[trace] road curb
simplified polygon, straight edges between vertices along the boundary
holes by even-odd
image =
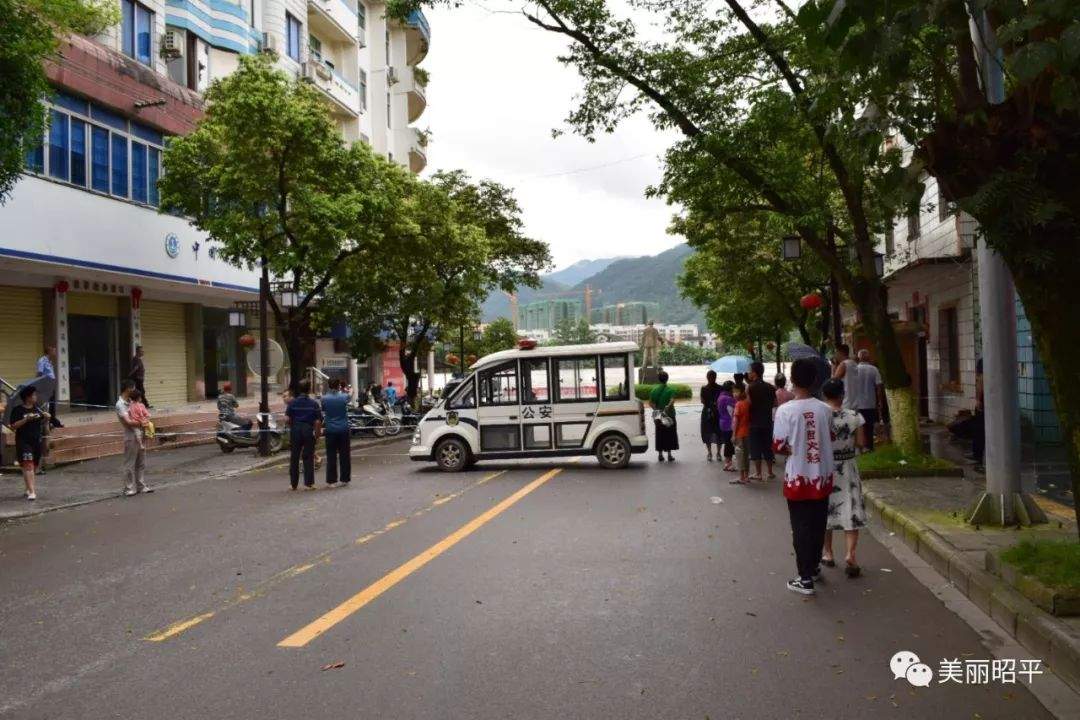
[[[222,480],[253,472],[287,466],[289,461],[288,454],[283,452],[280,456],[273,456],[257,462],[249,466],[214,475],[177,481],[155,487],[155,491],[159,492],[164,489],[215,480]],[[0,525],[6,522],[22,520],[57,511],[79,507],[104,501],[125,498],[121,493],[114,493],[48,507],[36,507],[17,515],[0,518]],[[383,445],[408,440],[409,436],[398,435],[393,437],[381,438],[356,447],[354,451]]]
[[[1026,649],[1039,659],[1076,692],[1080,692],[1080,634],[1039,607],[1000,578],[987,570],[987,551],[962,551],[921,521],[888,504],[871,491],[864,491],[864,498],[877,512],[884,526],[904,540],[907,545]]]

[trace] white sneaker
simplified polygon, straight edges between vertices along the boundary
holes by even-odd
[[[37,499],[36,493],[26,493],[26,499],[29,501],[33,501]]]
[[[152,487],[144,485],[141,489],[138,490],[138,492],[143,493],[152,493],[155,491]]]
[[[135,490],[133,489],[125,489],[122,494],[126,497],[128,497],[133,496],[137,494]]]

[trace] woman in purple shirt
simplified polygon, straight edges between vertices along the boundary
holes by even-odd
[[[735,401],[732,394],[734,383],[728,380],[721,386],[721,390],[717,399],[717,408],[720,443],[723,449],[723,455],[725,460],[724,471],[736,471],[732,463],[735,450],[732,441],[732,422],[734,414]]]

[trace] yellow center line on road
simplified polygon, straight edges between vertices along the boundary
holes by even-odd
[[[179,635],[231,607],[265,595],[271,589],[284,581],[291,579],[321,564],[329,563],[332,551],[327,551],[305,562],[299,563],[283,570],[258,584],[249,592],[239,594],[235,597],[220,604],[217,608],[177,622],[153,632],[142,639],[152,642],[163,642]],[[462,495],[469,490],[480,486],[506,473],[506,469],[488,474],[474,483],[446,496],[437,499],[429,505],[413,513],[410,517],[418,517],[430,512],[439,506]],[[362,545],[406,523],[409,519],[396,519],[380,529],[360,537],[349,544]]]
[[[448,536],[388,573],[378,580],[347,600],[278,643],[279,647],[297,648],[306,646],[310,642],[352,615],[467,537],[532,492],[560,473],[563,468],[555,468],[546,472],[494,506],[470,521]]]

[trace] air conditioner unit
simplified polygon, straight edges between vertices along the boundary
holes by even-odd
[[[171,28],[166,30],[162,36],[160,44],[162,58],[178,58],[183,56],[185,44],[185,39],[183,31]]]
[[[314,82],[317,80],[316,70],[317,64],[309,61],[309,62],[302,62],[301,76],[305,81]]]
[[[307,61],[302,64],[302,77],[306,80],[318,84],[324,84],[332,79],[332,72],[324,65],[320,63],[311,61]]]
[[[278,36],[268,32],[264,32],[262,35],[262,40],[260,50],[263,52],[281,53],[281,40]]]
[[[390,85],[396,84],[398,80],[396,69],[392,66],[387,66],[387,83]]]

